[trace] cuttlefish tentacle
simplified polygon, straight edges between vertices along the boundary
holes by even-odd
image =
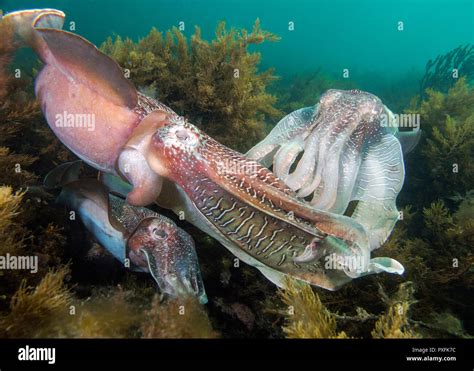
[[[276,127],[272,130],[268,136],[259,143],[259,146],[254,147],[246,154],[248,158],[258,160],[266,167],[272,166],[274,157],[276,158],[275,152],[282,147],[281,144],[293,139],[297,138],[298,141],[304,140],[313,124],[312,119],[317,109],[317,105],[316,107],[306,107],[293,112],[282,119]],[[284,156],[278,156],[279,159]]]
[[[145,208],[128,205],[122,198],[111,195],[106,187],[95,179],[73,179],[79,177],[81,161],[63,164],[49,173],[45,180],[45,186],[49,188],[61,188],[61,192],[58,198],[58,202],[77,212],[84,225],[105,248],[117,259],[127,267],[126,259],[131,259],[131,269],[138,271],[149,272],[155,280],[161,293],[175,297],[190,295],[197,296],[202,303],[206,303],[207,299],[192,238],[171,220],[157,213]]]

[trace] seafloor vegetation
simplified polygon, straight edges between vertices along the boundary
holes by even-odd
[[[209,301],[204,307],[190,299],[160,301],[150,276],[128,272],[89,236],[79,222],[68,220],[66,211],[54,205],[54,196],[42,190],[41,180],[50,169],[74,157],[49,130],[32,95],[32,82],[13,55],[14,45],[8,25],[0,23],[0,182],[0,255],[38,255],[39,272],[0,271],[0,337],[288,337],[345,338],[466,337],[474,333],[472,317],[474,222],[474,168],[472,163],[474,138],[474,91],[467,78],[459,78],[446,89],[431,85],[408,105],[404,91],[389,88],[390,105],[421,115],[423,135],[419,145],[406,161],[407,179],[399,200],[404,215],[389,240],[380,250],[380,255],[393,257],[404,264],[406,272],[403,276],[381,275],[358,279],[334,293],[289,280],[285,289],[278,289],[253,268],[241,264],[218,243],[189,224],[177,220],[195,239]],[[319,95],[327,89],[360,87],[357,83],[336,81],[320,70],[305,76],[295,76],[269,90],[275,77],[273,71],[260,72],[255,44],[279,39],[274,35],[261,29],[258,20],[252,32],[229,30],[221,23],[212,41],[203,40],[198,29],[188,41],[176,28],[164,34],[154,29],[143,39],[137,42],[119,37],[107,40],[101,48],[111,55],[125,68],[136,85],[151,93],[229,146],[245,150],[262,138],[267,128],[286,112],[317,102]],[[24,72],[17,78],[13,72]],[[395,82],[391,86],[404,86]]]
[[[469,45],[460,46],[444,54],[439,55],[433,60],[430,59],[425,66],[425,73],[420,82],[420,90],[419,94],[422,98],[426,98],[427,94],[427,89],[432,88],[445,94],[454,84],[457,78],[462,77],[466,78],[469,83],[474,82],[474,45]]]

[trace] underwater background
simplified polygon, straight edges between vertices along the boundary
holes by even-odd
[[[0,1],[2,12],[36,8],[57,8],[67,13],[64,29],[75,32],[101,48],[130,73],[130,78],[140,90],[159,99],[226,145],[243,153],[263,138],[286,113],[315,104],[327,89],[361,89],[377,95],[395,113],[419,113],[422,137],[416,149],[405,158],[406,181],[396,203],[404,213],[386,244],[375,253],[399,260],[407,269],[402,277],[383,275],[355,280],[334,293],[289,281],[288,288],[279,290],[251,266],[235,265],[234,257],[211,237],[161,209],[194,237],[209,301],[205,307],[190,299],[183,315],[180,311],[181,301],[160,302],[151,279],[124,269],[95,242],[78,221],[69,221],[66,211],[54,205],[54,197],[41,188],[42,179],[56,165],[75,158],[51,133],[33,96],[33,79],[41,65],[29,50],[23,50],[15,57],[5,29],[0,34],[0,145],[0,254],[37,254],[40,258],[40,271],[34,274],[0,271],[0,337],[320,337],[471,337],[474,332],[473,268],[474,224],[474,2],[468,0],[364,1],[249,1],[171,1]],[[236,83],[231,72],[238,67],[241,77]],[[24,71],[21,78],[13,78],[15,68]]]

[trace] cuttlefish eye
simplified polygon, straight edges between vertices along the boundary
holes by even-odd
[[[155,226],[152,230],[152,237],[156,240],[164,240],[168,238],[168,236],[167,232],[162,229],[160,229],[156,227]]]
[[[198,140],[196,134],[187,129],[183,128],[180,128],[175,131],[175,136],[178,141],[183,144],[187,146],[194,146],[197,144]]]
[[[176,131],[176,137],[181,141],[186,142],[190,140],[191,138],[187,130],[183,129],[180,129]]]
[[[156,131],[153,138],[155,144],[159,145],[163,145],[166,147],[171,147],[183,150],[188,150],[193,149],[198,146],[199,142],[199,135],[191,128],[185,127],[182,125],[172,125],[165,127],[161,128]]]

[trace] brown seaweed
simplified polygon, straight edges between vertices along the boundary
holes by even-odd
[[[430,59],[425,66],[425,73],[420,82],[420,95],[424,100],[427,96],[426,90],[430,88],[443,93],[447,93],[449,89],[453,86],[458,78],[465,77],[468,82],[474,81],[474,45],[469,44],[464,46],[460,46],[444,54],[438,55],[434,60]],[[459,70],[456,75],[454,69]]]

